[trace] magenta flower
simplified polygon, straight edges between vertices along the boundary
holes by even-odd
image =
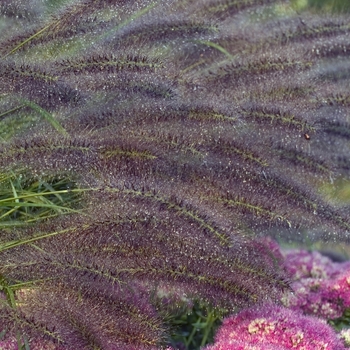
[[[347,347],[350,347],[350,329],[343,329],[340,333],[339,335],[340,337],[344,342]]]
[[[248,344],[247,342],[237,341],[229,341],[227,342],[219,342],[214,344],[214,345],[206,347],[206,349],[204,350],[287,350],[288,348],[283,347],[279,345],[272,345],[262,344],[252,343]]]
[[[303,278],[312,278],[318,280],[322,280],[326,279],[331,278],[338,273],[338,267],[339,263],[335,263],[329,258],[316,251],[310,252],[305,250],[299,249],[293,250],[281,251],[285,258],[285,265],[287,270],[291,276],[293,280],[299,280]]]
[[[206,350],[253,349],[269,349],[318,350],[341,350],[345,348],[342,342],[338,338],[334,330],[324,321],[312,316],[304,316],[299,312],[287,309],[277,305],[266,305],[259,308],[253,308],[244,310],[238,314],[225,319],[216,336],[216,344],[206,347]]]
[[[333,280],[329,280],[324,283],[322,290],[325,295],[330,299],[337,301],[341,305],[343,309],[350,308],[350,267],[341,271],[337,277]]]
[[[8,338],[8,339],[0,341],[0,349],[5,350],[17,350],[18,348],[17,344],[17,340],[14,338]]]
[[[342,316],[346,308],[350,307],[350,262],[338,263],[333,261],[317,252],[308,252],[304,250],[293,250],[284,252],[285,258],[285,266],[293,281],[291,285],[293,293],[286,293],[282,299],[282,303],[287,307],[294,310],[300,310],[307,314],[311,314],[326,319],[334,319]]]

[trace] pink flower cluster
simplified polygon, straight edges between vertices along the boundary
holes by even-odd
[[[284,252],[286,268],[292,279],[292,286],[293,293],[286,293],[282,299],[282,303],[287,307],[294,310],[299,310],[307,314],[311,314],[328,320],[340,317],[346,309],[350,307],[350,262],[342,262],[344,263],[335,262],[317,252],[310,252],[303,250],[292,250]]]
[[[246,309],[235,315],[225,319],[215,338],[216,341],[214,345],[207,346],[204,350],[283,350],[287,349],[300,350],[341,350],[345,349],[343,343],[337,336],[335,332],[325,321],[312,316],[306,316],[298,312],[276,305],[271,304],[263,306],[259,308]]]

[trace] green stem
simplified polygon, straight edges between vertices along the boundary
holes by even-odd
[[[188,348],[188,347],[192,342],[194,336],[197,330],[196,327],[193,327],[193,328],[188,339],[186,340],[188,341],[185,341],[186,348]],[[200,316],[195,324],[200,322],[201,319]]]
[[[2,118],[2,117],[15,111],[21,109],[21,108],[26,106],[26,104],[23,104],[21,105],[6,111],[4,113],[0,114],[0,118]]]
[[[211,331],[216,318],[213,313],[213,311],[210,311],[208,314],[207,321],[207,325],[205,329],[201,343],[201,347],[205,345],[206,345],[209,335],[210,331]]]
[[[27,43],[33,39],[41,34],[51,26],[53,24],[50,24],[48,25],[37,32],[31,36],[30,37],[19,44],[13,49],[1,58],[3,58],[3,59],[10,55],[19,49]]]

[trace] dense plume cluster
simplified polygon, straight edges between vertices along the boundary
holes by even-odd
[[[153,349],[165,344],[165,328],[156,306],[149,301],[157,285],[163,283],[177,288],[190,297],[199,298],[229,309],[277,299],[289,286],[281,255],[272,253],[269,241],[261,238],[269,234],[285,239],[302,239],[307,235],[316,239],[347,241],[350,228],[348,208],[327,200],[320,189],[339,180],[348,181],[350,167],[349,16],[321,16],[314,14],[296,14],[285,1],[265,0],[128,1],[76,0],[54,2],[7,0],[0,5],[1,22],[0,60],[0,123],[4,129],[14,121],[22,126],[11,138],[3,134],[0,146],[0,166],[3,171],[30,179],[68,178],[82,194],[79,207],[74,214],[48,219],[36,224],[0,230],[0,282],[5,298],[1,303],[0,320],[10,340],[19,333],[30,339],[44,338],[62,348],[97,349]]]

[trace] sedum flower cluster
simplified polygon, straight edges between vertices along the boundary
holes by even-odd
[[[283,304],[287,307],[293,310],[299,310],[307,314],[311,314],[327,320],[335,319],[341,317],[350,306],[350,262],[336,262],[316,251],[310,252],[303,250],[291,250],[283,253],[285,257],[285,264],[292,280],[291,286],[294,293],[286,293],[282,300]]]
[[[335,331],[324,320],[311,316],[306,316],[299,312],[278,305],[270,304],[259,308],[253,308],[244,310],[239,313],[224,320],[223,323],[216,336],[214,345],[207,346],[205,350],[272,350],[276,349],[283,350],[287,349],[300,350],[340,350],[345,349],[343,342],[339,339]]]

